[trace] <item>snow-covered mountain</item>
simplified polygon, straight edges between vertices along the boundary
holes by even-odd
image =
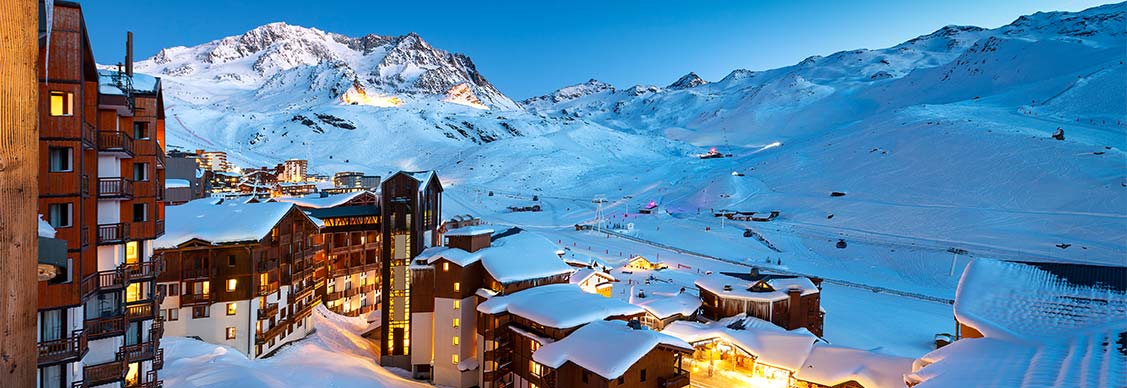
[[[1076,11],[1031,14],[997,29],[953,25],[889,48],[855,50],[808,58],[792,66],[766,70],[735,70],[720,80],[705,80],[692,72],[664,87],[648,85],[617,87],[594,79],[516,103],[488,83],[467,57],[433,48],[417,35],[350,37],[278,23],[198,46],[170,48],[137,65],[138,70],[164,77],[169,145],[231,151],[235,163],[247,166],[270,164],[293,157],[310,159],[313,171],[362,170],[382,174],[394,169],[438,168],[449,187],[451,208],[459,207],[459,195],[486,190],[567,201],[551,225],[566,225],[590,216],[591,196],[648,198],[660,202],[683,222],[700,209],[782,210],[784,215],[771,226],[797,239],[790,251],[806,250],[840,260],[812,266],[870,269],[852,253],[858,239],[880,242],[864,254],[882,258],[904,278],[929,283],[934,263],[903,262],[889,241],[943,249],[955,246],[983,255],[1110,262],[1127,255],[1127,153],[1127,69],[1122,62],[1127,46],[1127,3]],[[700,160],[694,154],[718,146],[732,158]],[[851,250],[823,249],[822,243],[850,238]],[[488,210],[490,203],[478,202],[464,210],[476,213]],[[1049,137],[1058,127],[1066,133],[1064,142]],[[848,196],[829,198],[829,191],[847,192]],[[775,254],[750,248],[748,255]],[[543,226],[545,221],[513,218]]]

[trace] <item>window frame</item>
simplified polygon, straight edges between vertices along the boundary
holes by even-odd
[[[69,228],[74,226],[73,213],[73,203],[69,202],[61,202],[59,203],[54,203],[48,204],[48,222],[54,229],[65,228]],[[65,209],[66,220],[65,224],[56,224],[52,222],[54,218],[51,210],[56,208],[60,208]]]
[[[54,117],[74,117],[74,112],[73,107],[74,93],[72,92],[60,90],[49,91],[49,101],[48,99],[49,107],[49,116]],[[54,99],[57,97],[63,98],[60,104],[60,113],[56,114],[54,107]]]
[[[48,172],[57,173],[65,173],[74,171],[74,156],[73,147],[53,146],[48,146]],[[63,151],[63,155],[65,156],[65,167],[56,169],[55,156],[57,151]]]

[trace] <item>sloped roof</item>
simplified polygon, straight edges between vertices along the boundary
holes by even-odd
[[[665,345],[686,352],[692,352],[693,348],[683,340],[645,328],[637,329],[630,328],[625,321],[594,321],[580,328],[561,340],[543,345],[531,355],[536,362],[552,368],[558,368],[570,361],[609,380],[620,377],[633,365],[659,345]]]
[[[648,312],[661,319],[667,318],[679,314],[688,317],[698,310],[702,304],[701,299],[695,295],[685,293],[681,293],[673,295],[664,295],[653,293],[648,297],[635,302]]]
[[[819,339],[804,328],[788,331],[771,323],[751,317],[733,317],[714,322],[706,323],[683,321],[676,321],[667,326],[662,332],[692,343],[714,339],[721,339],[756,357],[758,362],[793,371],[799,369],[803,364],[813,345]]]
[[[351,193],[337,194],[322,196],[319,194],[301,197],[281,197],[273,198],[272,201],[293,203],[304,208],[329,208],[342,205],[364,194],[370,192],[360,191]]]
[[[795,371],[795,378],[831,387],[851,381],[855,381],[866,388],[905,388],[903,376],[911,370],[913,359],[905,357],[886,355],[870,351],[815,343],[801,369]]]
[[[578,286],[570,284],[551,284],[531,288],[507,295],[494,297],[479,304],[477,310],[487,314],[495,314],[506,312],[529,319],[545,326],[562,329],[571,328],[615,316],[626,316],[644,313],[641,308],[620,300],[583,292]]]
[[[256,241],[266,237],[274,226],[291,210],[296,208],[293,204],[276,202],[244,203],[237,201],[218,201],[213,198],[197,199],[178,206],[166,206],[166,227],[165,234],[154,241],[154,249],[165,249],[174,248],[194,238],[216,244],[237,242]]]
[[[759,301],[775,301],[788,298],[787,289],[796,288],[802,290],[801,296],[821,292],[810,279],[803,277],[775,275],[762,275],[754,279],[734,277],[732,273],[713,273],[699,278],[694,282],[696,286],[724,298],[734,298]],[[748,289],[760,281],[764,281],[773,289],[762,291]],[[724,286],[731,286],[731,290],[726,291]]]

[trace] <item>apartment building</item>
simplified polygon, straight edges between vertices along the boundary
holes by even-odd
[[[279,175],[278,180],[284,182],[289,182],[293,183],[306,181],[307,176],[308,162],[307,160],[297,159],[290,159],[283,162],[283,167]]]
[[[207,198],[168,208],[169,221],[168,233],[156,241],[157,254],[163,257],[166,267],[157,280],[160,293],[166,296],[159,307],[168,334],[179,336],[196,336],[207,342],[229,346],[253,358],[266,356],[286,343],[303,337],[313,329],[310,317],[313,307],[321,301],[321,293],[313,291],[324,286],[324,259],[323,242],[316,223],[299,208],[289,202],[248,202]]]
[[[65,242],[65,258],[57,263],[56,273],[38,283],[38,387],[153,387],[161,385],[157,372],[164,362],[159,342],[163,332],[155,307],[160,298],[154,291],[154,280],[161,267],[152,254],[152,241],[163,234],[164,118],[160,79],[131,72],[131,36],[127,38],[127,57],[118,71],[100,71],[96,68],[80,4],[55,0],[51,27],[40,21],[40,68],[44,69],[50,44],[50,68],[40,79],[40,196],[37,205],[58,240]],[[50,42],[45,38],[47,27],[52,31]]]

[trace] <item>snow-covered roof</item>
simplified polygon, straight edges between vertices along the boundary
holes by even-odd
[[[241,177],[242,175],[238,173],[225,171],[215,171],[214,174],[219,175],[221,175],[231,177]]]
[[[657,293],[653,293],[643,299],[635,299],[635,304],[639,305],[648,312],[661,319],[667,318],[679,314],[689,317],[701,307],[702,302],[700,298],[694,295],[686,293],[681,293],[673,295],[664,295]]]
[[[792,288],[802,289],[802,296],[821,292],[808,278],[802,277],[776,276],[772,275],[765,276],[761,279],[771,286],[772,290],[749,290],[758,281],[742,279],[718,273],[702,276],[695,281],[695,285],[723,298],[733,298],[758,301],[776,301],[788,298],[787,291]],[[730,286],[731,290],[725,290],[725,286]]]
[[[615,281],[614,276],[609,273],[591,268],[584,267],[576,269],[572,276],[570,278],[570,283],[574,284],[578,284],[592,277],[598,277],[603,278],[606,282],[611,282]]]
[[[905,387],[903,375],[910,372],[913,360],[910,358],[880,354],[876,352],[817,343],[813,346],[803,366],[795,372],[794,378],[827,386],[836,386],[853,380],[865,388],[884,388]]]
[[[998,387],[1127,387],[1127,375],[1123,366],[1127,364],[1127,351],[1122,344],[1127,335],[1127,292],[1098,284],[1079,284],[1035,265],[978,258],[966,267],[956,292],[955,313],[957,320],[983,333],[984,338],[964,338],[921,357],[913,365],[914,372],[906,376],[921,388],[957,386]],[[1122,267],[1107,267],[1103,272],[1120,272]]]
[[[165,188],[190,188],[191,186],[190,182],[185,179],[180,179],[170,178],[165,180]]]
[[[38,220],[38,237],[54,238],[56,234],[56,230],[44,219],[42,214],[40,214]]]
[[[552,368],[559,368],[569,361],[585,369],[595,373],[609,380],[620,377],[634,364],[660,344],[690,352],[694,351],[692,346],[680,339],[644,328],[635,330],[622,321],[596,321],[585,325],[561,340],[543,345],[531,355],[534,361]]]
[[[494,228],[483,225],[475,225],[473,226],[466,226],[449,230],[443,235],[448,236],[472,236],[484,234],[490,234],[494,233]]]
[[[273,201],[294,203],[299,206],[307,208],[329,208],[341,205],[365,193],[363,190],[358,192],[328,195],[323,197],[319,194],[317,194],[301,197],[282,197],[272,198]]]
[[[813,345],[819,339],[804,328],[787,331],[769,322],[750,317],[733,317],[714,322],[706,323],[683,321],[676,321],[665,327],[661,332],[692,343],[717,339],[727,342],[756,357],[756,361],[793,371],[798,370],[803,364]],[[734,329],[729,326],[742,320],[742,329]]]
[[[558,247],[552,242],[541,236],[530,233],[515,233],[491,242],[491,246],[478,251],[483,254],[483,266],[494,279],[502,283],[508,283],[569,273],[573,269],[562,261],[556,254]]]
[[[465,267],[480,260],[483,256],[481,250],[471,253],[459,248],[453,248],[440,246],[428,248],[421,252],[416,258],[416,260],[426,260],[426,264],[431,264],[440,259],[444,259],[462,267]]]
[[[583,292],[578,286],[569,284],[551,284],[531,288],[507,295],[494,297],[481,303],[476,310],[488,314],[496,314],[506,312],[526,318],[546,326],[562,329],[574,327],[611,317],[641,314],[645,310],[620,300]]]
[[[269,234],[271,229],[295,206],[289,203],[268,202],[254,203],[242,203],[238,201],[226,201],[216,204],[217,200],[213,198],[205,198],[191,201],[179,206],[166,207],[166,227],[165,234],[154,241],[154,249],[174,248],[192,239],[200,239],[214,244],[260,240]]]
[[[1032,338],[1057,337],[1121,322],[1127,317],[1127,292],[1101,287],[1077,285],[1061,277],[1032,265],[987,259],[978,259],[967,265],[956,292],[955,315],[959,322],[973,327],[988,337],[1022,340]]]
[[[421,191],[429,181],[434,178],[436,174],[433,170],[427,170],[425,171],[401,171],[406,175],[416,180],[420,183],[420,189]]]

